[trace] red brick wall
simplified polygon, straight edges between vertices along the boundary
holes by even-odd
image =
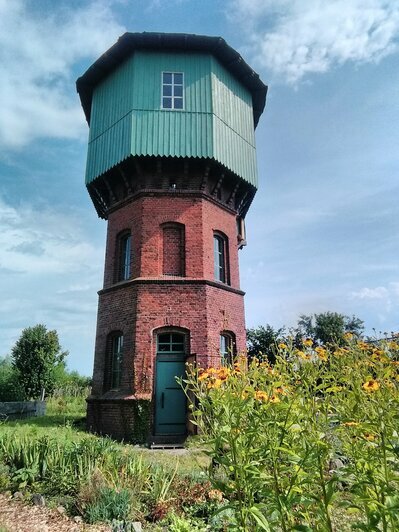
[[[133,398],[151,399],[153,392],[157,332],[163,328],[173,328],[187,332],[190,354],[196,354],[202,365],[216,365],[220,362],[219,337],[222,331],[230,331],[235,335],[238,353],[245,349],[245,331],[243,294],[239,289],[239,281],[236,218],[234,213],[200,196],[195,197],[181,194],[163,196],[154,194],[136,199],[109,214],[104,281],[104,290],[100,291],[92,395],[88,410],[88,417],[91,428],[122,437],[123,431],[120,427],[122,411],[118,405]],[[107,339],[113,331],[121,331],[124,336],[122,382],[119,390],[104,391]],[[132,238],[131,280],[114,284],[114,271],[117,265],[116,245],[117,237],[123,230],[130,230]],[[215,231],[223,233],[228,241],[229,270],[231,287],[214,281],[213,235]],[[181,246],[178,254],[167,249],[179,241],[177,230],[165,231],[169,223],[177,223],[184,227],[185,267],[185,277],[178,277],[181,266]],[[172,271],[176,276],[165,276],[163,271]],[[102,407],[108,399],[113,406]],[[100,426],[101,408],[105,416]]]
[[[185,271],[185,256],[184,233],[184,226],[180,224],[165,224],[163,227],[163,236],[162,240],[163,252],[163,269],[162,273],[166,275],[183,276]]]

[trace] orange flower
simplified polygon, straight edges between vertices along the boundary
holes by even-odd
[[[256,400],[263,401],[267,401],[268,399],[268,394],[264,391],[256,391],[254,395],[254,397]]]
[[[371,380],[366,381],[362,386],[365,391],[369,392],[373,392],[377,391],[380,387],[379,383],[375,380],[373,379],[369,379]]]
[[[206,380],[210,376],[208,371],[204,370],[206,371],[203,371],[199,374],[198,379],[200,381]]]
[[[270,400],[271,403],[278,403],[280,402],[280,398],[276,395],[272,395],[269,400]]]
[[[208,383],[207,386],[208,389],[216,388],[220,388],[223,383],[223,382],[221,379],[217,378]]]
[[[218,374],[217,374],[219,379],[223,381],[226,380],[230,373],[230,370],[226,367],[221,367],[223,368],[219,369]]]
[[[321,347],[316,347],[315,350],[319,359],[323,361],[327,361],[327,353],[326,349],[325,349]]]
[[[370,346],[366,342],[362,341],[359,341],[357,344],[358,347],[363,350],[368,350]]]

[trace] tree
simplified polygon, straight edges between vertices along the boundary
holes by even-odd
[[[298,321],[297,330],[300,335],[307,338],[311,338],[316,344],[326,344],[333,343],[344,344],[344,334],[349,332],[359,337],[362,335],[364,328],[364,322],[355,316],[350,317],[334,312],[326,312],[312,315],[301,315]]]
[[[247,330],[247,353],[250,358],[258,357],[261,355],[266,356],[271,364],[275,363],[276,347],[279,343],[284,341],[285,328],[275,329],[268,324],[265,327],[261,326]]]
[[[13,367],[11,359],[8,355],[7,357],[0,359],[0,402],[15,401],[23,401],[25,397],[24,398],[24,393],[19,384],[18,379],[18,373]]]
[[[54,387],[55,381],[55,367],[62,362],[67,355],[67,352],[62,352],[57,333],[55,330],[49,332],[44,325],[40,324],[35,326],[24,329],[21,335],[12,350],[13,367],[18,371],[18,379],[23,390],[28,399],[37,399],[44,389],[47,394],[51,393]]]

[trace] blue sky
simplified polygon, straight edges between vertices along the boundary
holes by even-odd
[[[0,0],[0,356],[8,353],[24,328],[40,322],[58,330],[63,347],[69,350],[69,367],[89,375],[92,369],[98,292],[102,284],[106,223],[98,218],[83,184],[88,130],[75,89],[75,79],[125,31],[160,31],[220,35],[239,52],[269,86],[267,105],[256,132],[260,187],[247,218],[248,245],[240,254],[241,283],[246,295],[247,326],[269,323],[276,327],[295,324],[299,315],[332,310],[364,319],[367,331],[399,331],[399,3],[395,0],[156,0],[150,1]]]

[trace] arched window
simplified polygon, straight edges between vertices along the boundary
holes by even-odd
[[[123,352],[123,333],[119,332],[113,332],[108,335],[107,342],[107,349],[105,369],[104,387],[106,391],[114,389],[119,389],[121,384]]]
[[[121,281],[129,279],[131,274],[131,235],[129,231],[125,231],[119,234],[117,240],[117,270],[116,281]]]
[[[163,224],[162,228],[163,230],[163,266],[162,270],[164,275],[181,276],[185,276],[185,228],[183,224],[170,222]]]
[[[214,233],[214,239],[213,237],[214,247],[214,276],[217,281],[224,283],[229,284],[228,257],[228,241],[226,236],[221,233]]]
[[[235,355],[236,355],[235,350],[235,335],[230,332],[223,331],[220,335],[220,352],[222,365],[232,365]]]

